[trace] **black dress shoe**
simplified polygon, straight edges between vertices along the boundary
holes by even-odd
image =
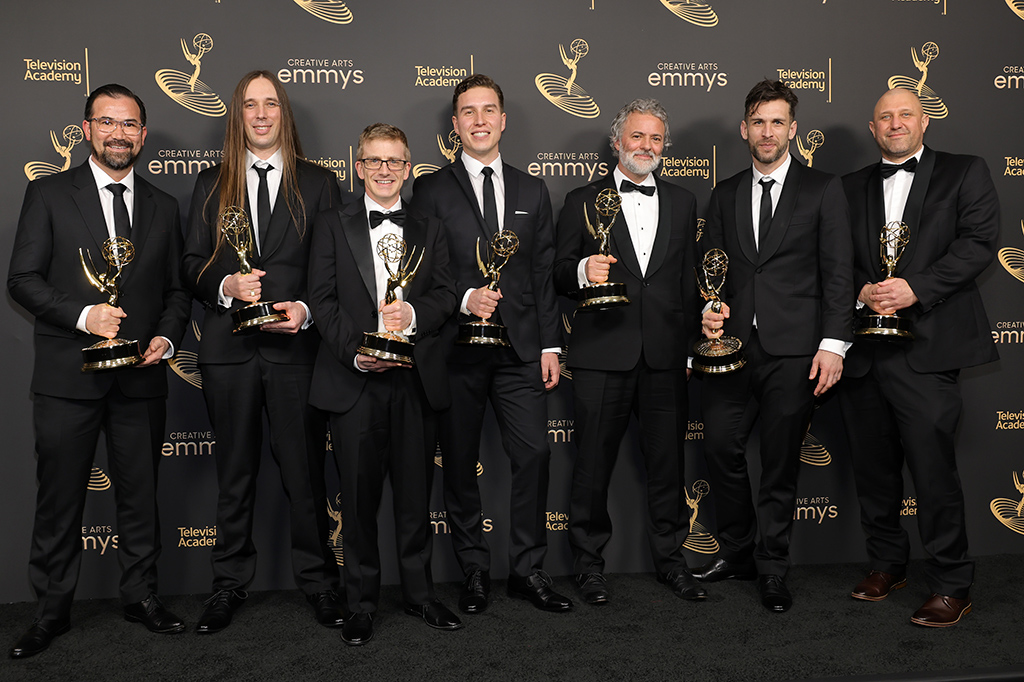
[[[487,608],[490,589],[490,577],[486,571],[474,570],[467,575],[463,583],[458,605],[460,611],[469,614],[480,614]]]
[[[604,605],[608,603],[609,599],[609,594],[606,583],[605,577],[599,572],[578,574],[575,579],[579,588],[580,594],[584,601],[591,605]]]
[[[431,628],[446,630],[455,630],[463,627],[461,620],[438,600],[434,599],[426,604],[417,606],[416,605],[405,604],[405,613],[419,617]]]
[[[670,573],[666,576],[658,575],[659,582],[668,585],[675,595],[682,599],[693,601],[703,600],[707,598],[707,590],[696,581],[688,569],[679,569]]]
[[[792,605],[792,597],[781,576],[773,574],[766,574],[758,577],[758,586],[762,605],[770,611],[781,613],[789,610]]]
[[[715,582],[728,579],[743,580],[753,580],[759,576],[753,563],[738,563],[730,562],[720,558],[717,558],[711,562],[692,571],[693,577],[700,581],[707,582]]]
[[[341,631],[341,637],[346,644],[353,646],[359,646],[365,644],[371,640],[374,634],[373,629],[373,613],[353,613],[346,619]]]
[[[66,621],[62,623],[36,621],[15,643],[9,651],[10,658],[27,658],[45,650],[53,639],[67,632],[70,628],[70,624]]]
[[[124,606],[124,617],[126,621],[142,623],[150,632],[162,634],[177,634],[185,631],[185,624],[180,618],[165,609],[156,594],[151,594],[141,602]]]
[[[573,605],[571,600],[551,590],[552,580],[545,571],[536,571],[527,578],[510,576],[508,580],[507,592],[510,597],[529,601],[538,609],[553,612],[563,612],[571,610]]]
[[[247,593],[242,590],[220,590],[204,603],[206,607],[196,626],[196,632],[202,634],[211,634],[221,631],[230,625],[233,614],[247,598]]]
[[[345,608],[338,594],[332,589],[311,594],[306,596],[307,602],[313,607],[317,622],[323,626],[333,628],[343,626],[345,619]]]

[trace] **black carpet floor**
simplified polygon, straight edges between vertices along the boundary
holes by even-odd
[[[796,603],[787,614],[770,614],[758,604],[754,582],[712,583],[708,601],[694,604],[677,599],[650,574],[609,575],[612,604],[594,608],[579,602],[570,614],[548,614],[504,595],[504,582],[494,582],[491,607],[478,617],[462,616],[467,627],[455,632],[437,632],[402,612],[398,587],[385,587],[374,640],[364,647],[346,647],[337,631],[317,626],[303,597],[296,591],[253,593],[228,629],[215,635],[154,635],[122,619],[117,600],[81,601],[74,605],[71,631],[55,640],[48,651],[27,660],[0,659],[0,680],[417,680],[577,680],[589,682],[620,680],[774,681],[823,679],[932,681],[977,680],[1024,680],[1024,555],[980,557],[971,612],[956,628],[935,629],[913,626],[908,617],[929,596],[911,566],[909,586],[879,603],[851,600],[849,590],[863,575],[863,565],[799,566],[787,578]],[[6,650],[30,623],[35,604],[0,605],[0,642]],[[166,606],[193,625],[202,611],[201,596],[166,597]],[[458,585],[438,585],[438,596],[454,610]],[[555,579],[558,590],[576,597],[570,578]]]

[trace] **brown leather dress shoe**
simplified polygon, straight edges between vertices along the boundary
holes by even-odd
[[[969,598],[961,599],[933,593],[930,598],[911,616],[911,622],[920,625],[930,627],[946,627],[954,625],[960,621],[962,617],[971,612],[972,604]]]
[[[873,570],[851,591],[851,596],[856,599],[870,601],[880,601],[884,599],[893,591],[905,587],[907,583],[905,576],[899,576],[885,572]]]

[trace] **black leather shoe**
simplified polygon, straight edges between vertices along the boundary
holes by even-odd
[[[345,608],[338,594],[332,589],[311,594],[306,596],[307,602],[313,607],[317,622],[323,626],[333,628],[343,626],[345,619]]]
[[[675,595],[682,599],[693,601],[703,600],[707,598],[707,590],[702,586],[698,584],[689,570],[683,569],[670,572],[667,576],[658,575],[659,582],[668,585]]]
[[[693,577],[702,582],[715,582],[728,579],[743,580],[753,580],[759,576],[753,563],[733,563],[720,558],[717,558],[711,562],[692,571]]]
[[[151,594],[141,602],[124,606],[124,617],[126,621],[142,623],[150,632],[162,634],[177,634],[185,631],[185,624],[180,618],[165,609],[156,594]]]
[[[9,656],[16,659],[25,658],[35,655],[47,649],[53,639],[67,632],[70,628],[69,622],[58,623],[36,621],[31,626],[15,643],[9,651]]]
[[[556,612],[565,612],[571,610],[573,605],[571,600],[551,590],[552,580],[545,571],[536,571],[530,576],[525,578],[521,577],[510,576],[508,580],[507,592],[510,597],[529,601],[537,608],[545,611]]]
[[[247,593],[242,590],[220,590],[204,603],[206,607],[196,626],[196,632],[202,634],[211,634],[221,631],[230,625],[233,614],[247,598]]]
[[[792,605],[792,597],[781,576],[773,574],[766,574],[758,577],[758,586],[762,605],[770,611],[781,613],[789,610]]]
[[[581,596],[586,603],[592,605],[604,605],[608,603],[609,599],[609,594],[606,583],[605,577],[599,572],[578,574],[575,578]]]
[[[458,605],[459,610],[468,614],[480,614],[487,608],[490,589],[490,577],[486,571],[474,570],[467,575],[463,583]]]
[[[373,613],[354,613],[349,616],[342,627],[341,636],[345,643],[352,646],[359,646],[368,643],[373,637]]]
[[[405,613],[419,617],[431,628],[446,630],[456,630],[463,627],[461,620],[438,600],[434,599],[426,604],[417,606],[416,605],[405,604]]]

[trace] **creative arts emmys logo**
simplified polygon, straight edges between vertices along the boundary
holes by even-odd
[[[990,509],[995,517],[1008,528],[1019,534],[1024,535],[1024,485],[1015,470],[1013,476],[1014,486],[1021,497],[1019,501],[1003,498],[993,499],[990,504]]]
[[[94,466],[92,469],[89,481],[86,488],[91,491],[104,491],[110,489],[112,484],[108,476],[99,468]]]
[[[168,364],[177,375],[196,388],[202,389],[202,378],[198,363],[198,354],[194,352],[178,349],[172,358],[168,360]],[[195,319],[192,322],[192,330],[198,342],[201,337],[201,333]]]
[[[933,89],[925,84],[928,77],[929,64],[939,56],[939,46],[934,42],[927,42],[922,46],[921,57],[918,56],[916,48],[912,47],[912,56],[914,64],[921,73],[920,79],[899,75],[895,75],[889,78],[888,85],[889,89],[898,88],[912,90],[917,94],[921,101],[923,113],[934,119],[940,119],[948,116],[948,109],[942,100]]]
[[[707,528],[698,522],[699,506],[701,501],[710,491],[710,486],[706,480],[698,480],[692,484],[693,498],[684,487],[687,505],[690,509],[689,532],[682,546],[692,551],[703,554],[716,554],[720,547],[717,541]]]
[[[353,15],[351,11],[342,0],[294,0],[294,2],[306,11],[320,19],[327,22],[342,25],[351,23],[353,19]]]
[[[160,88],[173,100],[182,106],[194,112],[205,116],[216,117],[225,116],[227,109],[223,102],[212,89],[199,79],[202,57],[213,48],[213,38],[205,33],[199,33],[193,38],[192,45],[196,51],[194,55],[190,50],[185,39],[181,39],[182,51],[187,62],[194,66],[192,75],[172,69],[163,69],[156,72],[155,79]]]
[[[461,140],[453,129],[447,136],[447,142],[439,133],[437,136],[437,144],[442,155],[452,164],[455,160],[458,152],[461,148]],[[415,178],[437,171],[441,167],[433,164],[426,163],[422,164],[418,164],[413,167],[413,174]]]
[[[570,71],[570,78],[553,74],[543,73],[536,76],[535,81],[536,86],[543,96],[560,109],[574,116],[587,119],[597,118],[600,114],[600,109],[594,100],[582,87],[575,83],[578,62],[589,53],[589,44],[583,38],[576,38],[570,45],[571,58],[560,43],[559,48],[563,63]]]
[[[1024,19],[1024,0],[1006,0],[1006,4],[1014,14],[1016,14],[1019,18]]]
[[[335,497],[335,502],[340,508],[336,511],[329,500],[327,501],[328,517],[337,524],[335,528],[331,533],[328,539],[328,546],[334,555],[338,566],[344,566],[343,543],[343,537],[341,533],[343,524],[340,501],[341,495],[339,494]]]
[[[71,163],[71,150],[84,140],[83,130],[77,124],[72,124],[65,127],[62,132],[63,144],[58,139],[56,133],[51,130],[51,139],[54,149],[65,160],[61,166],[43,161],[31,161],[25,165],[24,171],[29,180],[34,180],[67,170]]]
[[[813,156],[815,151],[823,145],[825,139],[823,133],[819,130],[813,130],[808,133],[806,139],[807,142],[806,147],[802,138],[798,136],[797,139],[798,152],[806,160],[808,168],[813,166]]]
[[[719,20],[714,10],[709,4],[695,1],[696,0],[661,0],[661,2],[667,9],[680,18],[692,24],[702,27],[712,27],[717,25]]]

